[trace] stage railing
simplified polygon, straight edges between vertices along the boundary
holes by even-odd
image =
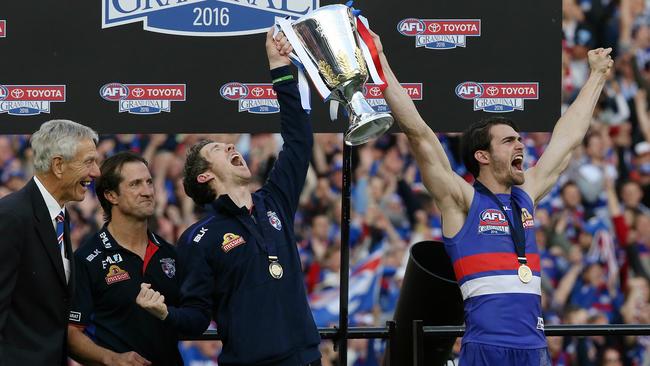
[[[595,335],[608,336],[633,336],[650,335],[650,324],[622,324],[600,325],[588,325],[550,325],[545,327],[545,336],[591,336]],[[342,331],[336,327],[326,328],[319,328],[319,332],[322,339],[333,340],[335,345],[343,343],[342,340],[357,339],[385,339],[389,341],[387,349],[390,349],[390,339],[394,335],[395,323],[390,320],[385,327],[349,327]],[[423,365],[423,355],[424,351],[421,340],[425,337],[462,337],[464,333],[464,326],[423,326],[421,321],[415,320],[413,324],[414,343],[413,348],[414,358],[414,366]],[[184,337],[183,340],[216,340],[220,339],[217,331],[210,330],[197,337]],[[391,360],[389,365],[400,365],[399,360]]]
[[[635,336],[642,335],[650,335],[650,324],[614,324],[610,325],[550,325],[545,327],[545,336],[587,336],[591,335],[622,336],[631,335]],[[337,340],[344,338],[347,339],[388,339],[392,321],[385,327],[349,327],[346,335],[342,334],[337,327],[327,328],[319,328],[319,332],[322,339]],[[462,337],[464,333],[464,326],[422,326],[423,336],[456,337]],[[211,330],[207,330],[203,335],[194,337],[182,337],[183,340],[219,340],[220,338],[217,331]]]

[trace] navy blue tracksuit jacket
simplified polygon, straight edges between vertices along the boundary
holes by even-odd
[[[267,365],[290,366],[304,365],[321,358],[318,348],[320,340],[307,300],[293,226],[294,217],[310,160],[313,138],[308,116],[302,108],[295,80],[277,82],[274,86],[280,105],[281,129],[284,145],[265,185],[253,194],[253,210],[237,207],[227,195],[222,195],[212,203],[212,213],[186,230],[179,241],[178,257],[181,274],[181,305],[177,308],[170,307],[166,322],[170,322],[183,334],[200,334],[208,327],[211,314],[223,339],[223,350],[219,358],[219,366],[242,365]],[[282,278],[276,279],[269,274],[269,261],[265,241],[275,245],[278,259],[284,270]],[[291,74],[287,66],[271,71],[273,79]]]

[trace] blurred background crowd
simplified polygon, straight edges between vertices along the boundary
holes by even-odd
[[[614,47],[615,71],[605,87],[595,111],[592,126],[568,168],[546,198],[539,204],[535,217],[543,280],[543,309],[546,324],[581,324],[650,323],[650,0],[563,0],[562,89],[563,110],[570,104],[588,77],[587,50],[597,47]],[[395,309],[410,245],[423,240],[441,240],[440,214],[424,187],[404,135],[392,134],[354,149],[350,253],[351,273],[350,294],[351,325],[383,326]],[[303,262],[304,279],[318,326],[337,324],[339,275],[342,172],[342,135],[318,134],[315,138],[313,157],[295,222],[299,250]],[[265,180],[283,143],[277,134],[229,135],[102,135],[98,148],[102,159],[125,149],[141,153],[149,162],[155,180],[157,207],[150,228],[173,243],[184,229],[205,214],[183,192],[181,177],[186,149],[204,137],[235,144],[244,155],[253,174],[251,190],[257,189]],[[650,337],[590,337],[549,337],[548,344],[554,365],[621,365],[650,366]],[[32,177],[29,136],[0,136],[0,197],[20,188]],[[74,246],[80,245],[103,224],[102,211],[95,197],[87,197],[83,202],[68,206]],[[220,343],[188,341],[180,345],[187,366],[215,366]],[[349,365],[368,366],[380,364],[384,345],[376,340],[350,340]],[[525,166],[533,166],[546,147],[551,133],[522,132],[527,147]],[[472,180],[459,158],[459,134],[438,134],[456,173]],[[335,365],[336,354],[330,342],[323,342],[323,365]],[[423,117],[435,126],[435,115]]]

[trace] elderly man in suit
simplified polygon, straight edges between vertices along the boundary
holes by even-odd
[[[98,136],[92,129],[77,123],[65,120],[53,120],[43,124],[31,139],[34,156],[35,176],[20,190],[0,200],[0,366],[28,365],[33,366],[65,365],[66,361],[65,347],[66,343],[69,304],[74,289],[70,280],[73,270],[73,257],[69,234],[69,224],[64,205],[71,201],[82,201],[93,180],[99,176],[96,146]]]

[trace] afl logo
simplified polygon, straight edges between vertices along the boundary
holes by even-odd
[[[480,216],[481,224],[494,225],[502,225],[503,223],[507,223],[506,219],[503,213],[496,209],[489,209],[482,211]]]
[[[242,83],[236,82],[231,82],[221,86],[220,93],[222,97],[228,100],[233,100],[233,101],[242,99],[248,96],[249,92],[248,87]]]
[[[412,18],[402,19],[398,24],[397,28],[400,33],[406,36],[414,36],[419,34],[423,32],[425,28],[424,22],[418,19]]]
[[[122,100],[127,98],[129,94],[129,88],[123,84],[119,83],[110,83],[103,86],[100,90],[100,96],[104,99],[110,101],[117,101]]]
[[[474,82],[466,82],[460,84],[456,87],[455,92],[457,96],[463,99],[471,100],[480,97],[483,93],[483,87],[481,84]]]
[[[8,89],[5,87],[1,85],[0,86],[0,100],[5,100],[8,95]]]

